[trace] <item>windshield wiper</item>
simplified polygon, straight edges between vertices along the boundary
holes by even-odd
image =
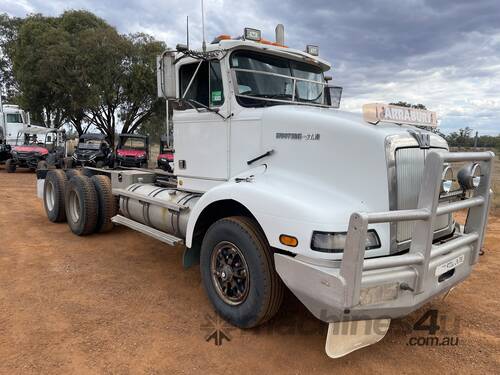
[[[193,99],[185,98],[181,99],[185,101],[191,106],[191,107],[197,110],[197,112],[201,112],[199,108],[196,106],[199,106],[210,112],[214,113],[218,115],[225,120],[232,116],[232,113],[230,116],[226,117],[219,113],[219,109],[217,108],[215,109],[208,106]]]

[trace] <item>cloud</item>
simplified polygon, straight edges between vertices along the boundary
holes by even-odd
[[[275,24],[285,24],[286,44],[296,48],[304,48],[306,44],[318,44],[323,57],[332,62],[334,82],[344,87],[343,109],[359,112],[363,103],[377,101],[405,101],[425,104],[428,108],[438,111],[442,131],[449,132],[468,125],[483,134],[500,134],[500,23],[498,19],[500,4],[497,0],[406,0],[362,0],[356,1],[308,0],[291,0],[280,2],[257,0],[236,1],[222,0],[205,0],[206,16],[206,33],[208,42],[218,34],[240,35],[244,26],[260,28],[266,38],[273,38]],[[53,1],[29,0],[2,0],[0,11],[19,16],[34,12],[56,15],[67,9],[89,9],[125,33],[141,31],[149,33],[171,45],[185,41],[185,23],[187,14],[190,19],[190,33],[192,45],[200,45],[202,37],[199,0],[170,1],[150,0],[137,1],[129,0],[118,1],[80,0]]]

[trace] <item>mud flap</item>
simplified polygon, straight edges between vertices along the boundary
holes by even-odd
[[[331,358],[339,358],[359,349],[376,343],[382,339],[386,334],[389,328],[391,319],[376,319],[376,320],[350,321],[334,323],[329,323],[325,349],[327,355]]]
[[[199,245],[194,245],[190,248],[185,247],[184,251],[183,256],[183,267],[186,269],[190,268],[191,266],[199,264],[200,256],[200,250],[201,250]]]

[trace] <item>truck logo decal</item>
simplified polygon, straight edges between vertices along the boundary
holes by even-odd
[[[296,140],[315,141],[319,141],[320,139],[320,134],[318,133],[310,133],[306,134],[298,133],[286,133],[278,132],[280,133],[276,133],[276,139],[291,140]]]

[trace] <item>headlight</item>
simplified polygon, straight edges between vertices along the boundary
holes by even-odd
[[[313,234],[311,244],[311,248],[316,251],[324,252],[329,253],[340,253],[344,251],[347,236],[347,232],[339,232],[335,233],[331,232],[324,232],[315,231]],[[375,230],[372,229],[367,232],[366,245],[365,249],[368,250],[378,248],[381,246],[379,237]]]
[[[96,157],[96,155],[94,154],[90,156],[89,159],[90,160],[94,160]]]
[[[16,156],[17,154],[17,152],[15,151],[13,151],[11,152],[12,156]]]
[[[449,193],[452,187],[453,183],[453,171],[451,167],[450,166],[446,166],[442,174],[442,180],[441,191],[445,193]]]
[[[481,172],[480,165],[476,163],[472,164],[468,164],[459,171],[457,176],[460,186],[465,190],[476,189],[480,185],[481,179]]]
[[[72,157],[74,160],[77,160],[77,155],[75,154],[73,154]]]

